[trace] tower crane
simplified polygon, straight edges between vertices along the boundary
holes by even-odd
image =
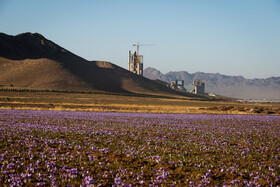
[[[134,44],[132,45],[137,47],[137,55],[139,55],[139,47],[142,46],[155,46],[155,44],[140,44],[138,41],[137,44]]]
[[[137,51],[136,51],[132,54],[130,50],[129,53],[129,59],[128,57],[129,65],[129,71],[130,71],[139,75],[143,76],[143,55],[140,55],[139,52],[139,47],[142,46],[153,46],[156,44],[139,44],[139,42],[136,43],[138,44],[134,44],[132,45],[137,47]]]

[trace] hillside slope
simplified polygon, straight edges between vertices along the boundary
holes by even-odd
[[[231,97],[247,99],[267,99],[280,100],[280,77],[272,77],[265,79],[247,79],[241,76],[228,76],[219,74],[198,72],[192,74],[185,71],[171,72],[164,74],[157,70],[153,68],[146,68],[143,73],[145,77],[154,80],[158,79],[169,83],[173,80],[184,80],[186,84],[191,84],[194,79],[198,79],[206,84],[205,88],[206,92]]]
[[[174,94],[182,94],[146,78],[134,74],[124,69],[109,62],[99,61],[88,61],[74,54],[63,48],[39,34],[26,33],[12,36],[0,33],[0,87],[5,88],[9,87],[20,88],[45,89],[65,90],[86,91],[100,91],[113,92],[130,93],[153,94],[167,95]],[[188,96],[194,96],[189,94]]]

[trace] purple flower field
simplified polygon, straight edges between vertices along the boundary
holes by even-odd
[[[280,185],[280,116],[215,115],[173,114],[119,113],[85,112],[42,111],[20,110],[0,110],[0,183],[9,186],[139,186],[219,186],[227,185],[232,186],[275,186]]]

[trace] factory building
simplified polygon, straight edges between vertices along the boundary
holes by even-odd
[[[137,48],[137,50],[132,53],[133,52],[129,51],[128,61],[129,65],[129,71],[141,76],[143,76],[143,55],[140,55],[139,52],[139,47],[142,46],[153,46],[156,44],[139,44],[139,41],[137,44],[133,44],[132,46],[136,46]]]
[[[135,74],[143,76],[143,55],[138,55],[140,54],[136,51],[133,52],[129,51],[129,55],[128,59],[129,63],[129,71],[135,73]]]
[[[171,81],[171,84],[166,85],[173,89],[177,90],[186,91],[191,93],[203,95],[205,92],[205,83],[200,82],[198,79],[195,79],[193,82],[193,84],[186,85],[185,87],[184,82],[183,80],[177,80]]]
[[[195,79],[193,82],[193,84],[186,85],[185,87],[187,91],[191,93],[203,95],[205,92],[205,83],[200,82],[198,79]]]
[[[173,80],[175,81],[171,81],[170,87],[173,89],[184,91],[186,91],[186,89],[184,87],[184,81],[182,80]]]

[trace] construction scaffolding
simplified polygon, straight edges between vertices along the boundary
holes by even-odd
[[[129,53],[129,71],[130,71],[138,75],[144,76],[143,75],[143,55],[139,55],[139,48],[138,46],[138,50],[133,52],[133,54],[130,50]]]

